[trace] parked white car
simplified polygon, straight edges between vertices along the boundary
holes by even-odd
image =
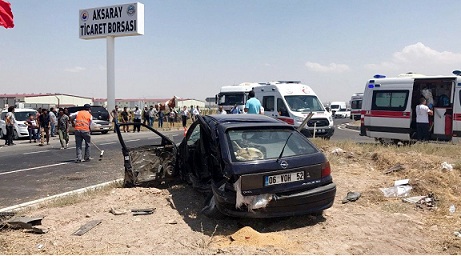
[[[335,118],[349,118],[351,114],[351,112],[349,108],[345,109],[347,108],[342,108],[338,110],[335,113]]]
[[[16,139],[27,137],[29,136],[28,130],[25,121],[29,118],[29,114],[31,114],[36,115],[37,111],[33,109],[23,108],[25,109],[15,108],[14,117],[15,115],[16,123],[14,127],[14,132],[13,139],[18,140]],[[7,111],[8,110],[4,110],[1,112],[0,121],[0,138],[2,138],[7,135],[6,134],[6,127],[5,118]]]

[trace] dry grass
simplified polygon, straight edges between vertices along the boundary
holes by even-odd
[[[461,149],[461,145],[426,143],[407,146],[386,146],[378,144],[360,144],[350,141],[331,141],[319,139],[311,140],[326,154],[331,164],[334,178],[335,170],[339,171],[343,168],[358,166],[363,172],[367,172],[370,178],[367,182],[373,184],[365,191],[361,192],[366,195],[359,203],[363,205],[379,205],[383,211],[394,213],[407,213],[416,207],[410,204],[403,204],[399,198],[385,198],[379,188],[390,187],[395,180],[408,179],[412,189],[409,196],[419,196],[434,193],[437,207],[418,209],[431,212],[426,220],[429,225],[435,229],[446,229],[447,233],[452,234],[453,230],[461,230],[461,160],[459,156]],[[444,243],[439,246],[446,248],[447,252],[461,251],[461,243],[459,238],[447,235]],[[398,164],[403,165],[403,169],[385,174],[388,170]],[[443,161],[453,165],[452,171],[442,169]],[[455,214],[449,213],[450,204],[457,206]],[[336,148],[342,149],[344,153],[331,153]]]

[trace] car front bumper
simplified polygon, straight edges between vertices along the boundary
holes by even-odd
[[[257,218],[262,218],[285,217],[290,216],[303,215],[320,212],[332,206],[336,192],[336,187],[335,183],[330,183],[323,186],[287,195],[278,196],[274,196],[272,200],[268,203],[266,207],[250,211],[249,212],[245,206],[240,209],[235,209],[235,203],[236,199],[235,192],[231,191],[222,191],[212,186],[213,192],[216,199],[216,206],[223,214],[234,217]]]

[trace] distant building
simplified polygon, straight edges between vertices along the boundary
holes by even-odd
[[[67,94],[53,93],[47,93],[43,94],[0,94],[0,108],[6,108],[9,106],[15,106],[19,108],[32,108],[36,109],[40,107],[44,108],[57,107],[82,106],[85,104],[92,104],[93,99],[89,97],[85,97]]]

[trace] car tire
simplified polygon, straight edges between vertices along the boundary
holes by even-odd
[[[15,129],[13,133],[13,138],[14,140],[18,140],[19,138],[19,137],[18,133]]]
[[[323,215],[323,210],[321,211],[314,212],[309,215],[317,217],[322,217]]]
[[[3,138],[4,135],[2,129],[0,129],[0,139]]]
[[[107,132],[109,131],[103,131],[100,133],[105,134],[109,133]]]
[[[213,193],[210,193],[205,200],[204,206],[201,211],[204,215],[210,218],[215,219],[221,219],[225,218],[225,215],[219,211],[219,210],[216,205],[216,201],[215,197]]]

